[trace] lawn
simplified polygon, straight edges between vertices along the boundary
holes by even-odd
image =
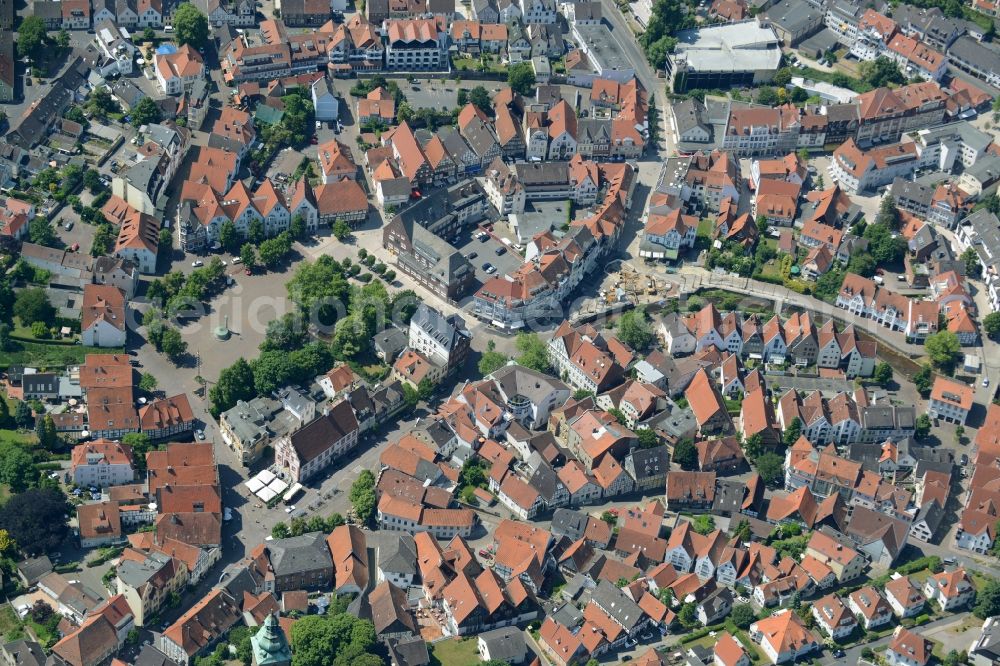
[[[24,630],[14,610],[11,606],[5,604],[0,610],[0,635],[2,635],[5,641],[13,641],[24,637]]]
[[[477,649],[477,640],[472,638],[459,639],[455,638],[440,641],[431,645],[431,664],[435,666],[474,666],[482,662]]]
[[[0,367],[5,367],[13,364],[17,364],[50,368],[82,364],[87,354],[104,354],[121,353],[122,349],[89,347],[81,345],[67,345],[49,344],[13,341],[12,347],[16,345],[17,349],[12,351],[0,352]]]
[[[479,59],[467,58],[452,58],[452,68],[457,72],[466,71],[480,71],[482,63]],[[495,59],[488,63],[486,71],[499,74],[503,74],[507,71],[507,67],[503,65]]]

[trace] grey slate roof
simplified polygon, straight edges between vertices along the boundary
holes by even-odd
[[[569,391],[569,387],[562,382],[548,375],[520,365],[513,364],[504,366],[492,373],[491,378],[496,381],[501,391],[508,400],[515,396],[523,396],[533,403],[537,403],[546,398],[554,390],[564,390]]]
[[[26,580],[29,587],[37,583],[38,579],[54,570],[52,563],[46,555],[36,557],[24,560],[17,564],[17,568],[20,575]]]
[[[417,308],[411,320],[410,324],[419,328],[443,346],[449,352],[457,345],[460,338],[472,338],[463,318],[456,314],[446,316],[439,311],[426,305],[422,302]]]
[[[620,589],[608,581],[602,579],[593,593],[592,600],[613,619],[630,633],[642,621],[644,614],[640,607],[633,601]]]
[[[376,547],[378,568],[384,571],[407,575],[417,575],[416,550],[415,541],[411,535],[395,533],[379,533],[379,539]]]
[[[479,638],[486,644],[490,658],[494,660],[505,661],[509,663],[518,663],[523,660],[528,649],[525,640],[523,631],[515,627],[506,627],[504,628],[496,629],[479,634]]]
[[[576,541],[583,537],[588,521],[588,516],[583,513],[569,509],[563,508],[557,508],[554,513],[551,520],[551,532],[556,536],[565,536],[572,541]]]
[[[322,568],[332,568],[332,561],[329,549],[324,535],[320,532],[311,532],[300,536],[273,540],[267,545],[271,566],[276,576],[294,575]]]
[[[34,641],[20,639],[4,644],[3,651],[13,657],[16,666],[43,666],[46,662],[46,655],[41,645]]]
[[[395,359],[402,350],[406,347],[407,341],[407,336],[405,332],[395,327],[390,327],[376,334],[373,339],[373,343],[376,349],[385,356],[387,361],[391,361]]]

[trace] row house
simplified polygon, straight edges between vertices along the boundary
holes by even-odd
[[[944,120],[948,95],[935,81],[905,85],[895,90],[883,87],[857,96],[859,123],[855,139],[858,145],[899,141],[903,134],[938,125]]]
[[[750,157],[787,154],[794,151],[797,145],[800,125],[798,110],[790,104],[779,108],[770,108],[756,107],[731,109],[723,140],[723,150],[737,157]]]
[[[853,193],[861,193],[875,190],[890,184],[898,177],[910,177],[921,165],[920,154],[915,143],[900,143],[874,147],[866,150],[860,149],[853,139],[849,139],[835,150],[828,171],[831,178],[847,191]]]

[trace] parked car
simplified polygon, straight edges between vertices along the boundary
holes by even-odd
[[[507,250],[505,246],[499,246],[495,251],[496,256],[501,256],[506,253]]]
[[[474,251],[468,255],[468,259],[471,260],[472,260],[478,257],[478,253]]]
[[[200,441],[204,441],[205,439],[205,434],[203,430],[199,429],[194,432],[196,438]]]
[[[192,267],[196,267],[195,268],[204,266],[204,262],[200,260],[196,260],[192,262]]]
[[[72,230],[74,225],[73,221],[67,221],[64,225],[64,229],[68,231]]]

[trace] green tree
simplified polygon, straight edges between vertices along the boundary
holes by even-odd
[[[750,543],[752,536],[752,530],[749,522],[746,518],[741,519],[732,532],[733,539],[740,543]]]
[[[175,362],[186,353],[188,345],[183,339],[179,331],[171,327],[165,327],[161,338],[160,349],[170,359]]]
[[[11,497],[0,510],[0,528],[5,529],[27,555],[37,555],[56,549],[67,537],[69,532],[67,518],[71,511],[70,507],[61,491],[50,489],[30,489]]]
[[[234,407],[239,400],[247,401],[255,397],[253,377],[253,372],[245,358],[240,358],[231,366],[222,370],[219,375],[218,381],[212,386],[209,392],[212,414],[217,418],[221,413]]]
[[[684,628],[691,629],[695,627],[699,624],[696,611],[697,607],[694,602],[689,602],[682,605],[677,615],[678,620]]]
[[[457,106],[461,108],[465,106],[469,101],[469,92],[467,89],[461,88],[457,92]]]
[[[874,60],[860,63],[858,70],[862,81],[875,88],[886,86],[893,84],[904,84],[906,80],[897,63],[884,56],[880,56]]]
[[[143,42],[150,42],[155,40],[156,36],[155,32],[152,27],[146,27],[143,31],[141,37]]]
[[[757,94],[757,103],[768,106],[777,106],[779,101],[777,91],[771,87],[765,86],[758,89]]]
[[[12,346],[10,337],[11,331],[10,325],[6,323],[0,323],[0,351],[10,351]]]
[[[487,347],[487,351],[482,354],[477,366],[480,374],[486,376],[506,365],[509,360],[507,356],[499,352],[495,351],[495,342],[490,340]]]
[[[14,425],[7,400],[0,396],[0,429],[11,429]],[[2,549],[0,549],[0,555],[2,555]]]
[[[419,399],[423,401],[429,400],[437,386],[428,378],[426,377],[421,379],[417,386],[417,391]]]
[[[158,252],[162,255],[169,256],[172,250],[173,240],[173,236],[169,228],[162,228],[159,233],[158,238]]]
[[[38,477],[38,473],[31,455],[16,445],[8,444],[0,447],[0,482],[7,484],[13,493],[22,493],[35,483]],[[0,525],[9,530],[6,526]]]
[[[917,418],[915,424],[915,435],[917,439],[921,439],[927,436],[930,431],[932,423],[928,414],[922,413]]]
[[[874,275],[877,269],[877,265],[875,260],[870,254],[864,253],[856,253],[850,257],[847,266],[847,271],[861,276],[870,278]]]
[[[131,449],[136,468],[140,473],[144,472],[146,464],[146,454],[155,448],[147,435],[140,433],[128,433],[122,437],[122,444],[129,447]]]
[[[754,461],[763,451],[763,439],[759,433],[757,433],[746,439],[744,443],[744,451],[747,458]]]
[[[863,234],[865,238],[869,240],[869,250],[873,259],[879,264],[894,263],[901,260],[906,250],[906,241],[900,236],[894,236],[891,228],[886,225],[876,223],[867,226]]]
[[[964,263],[968,277],[977,279],[981,278],[982,272],[982,266],[980,262],[979,256],[974,247],[969,247],[961,254],[961,259]]]
[[[53,418],[50,414],[47,414],[37,421],[36,432],[39,442],[43,449],[51,452],[60,449],[61,445]]]
[[[920,394],[925,396],[930,392],[933,380],[933,373],[930,365],[923,365],[919,371],[913,376],[913,381],[915,386]]]
[[[135,127],[138,128],[144,125],[159,123],[162,119],[162,112],[160,108],[151,97],[143,97],[130,111],[131,124]],[[188,2],[181,5],[181,9],[191,6]]]
[[[349,497],[357,520],[363,524],[369,523],[374,511],[376,502],[375,495],[375,479],[373,474],[370,470],[364,469],[359,475],[352,485],[350,490]]]
[[[252,243],[248,242],[243,244],[240,250],[240,255],[241,261],[247,268],[252,270],[257,264],[257,255],[256,248]]]
[[[188,44],[197,49],[205,47],[209,36],[208,18],[191,3],[182,3],[174,13],[173,24],[178,45]]]
[[[268,239],[262,242],[259,249],[260,259],[264,266],[270,269],[279,265],[285,258],[291,250],[291,239],[287,234],[283,233],[274,238]]]
[[[899,230],[901,221],[894,197],[890,195],[886,195],[882,200],[877,214],[875,219],[875,223],[884,225],[895,231]]]
[[[26,288],[17,293],[13,310],[14,315],[18,317],[22,324],[29,326],[33,323],[40,322],[50,326],[53,322],[55,317],[55,309],[51,304],[44,290],[40,288]]]
[[[925,341],[925,348],[934,366],[949,371],[953,367],[961,352],[961,345],[956,334],[947,330],[942,330],[927,337]]]
[[[980,619],[986,619],[1000,614],[1000,581],[992,578],[988,578],[985,583],[981,584],[976,592],[975,603],[973,607],[973,614]]]
[[[283,522],[278,522],[272,527],[271,536],[275,539],[282,539],[290,537],[291,535],[288,525]]]
[[[29,220],[28,229],[29,240],[33,243],[50,247],[55,246],[56,236],[51,223],[44,217],[38,216]]]
[[[31,407],[24,401],[18,401],[16,404],[14,418],[16,425],[20,428],[25,429],[33,427],[34,423],[34,418]]]
[[[784,460],[780,455],[770,452],[762,454],[756,458],[755,463],[758,473],[766,485],[773,486],[777,484],[783,479],[784,473]]]
[[[783,444],[787,447],[794,445],[801,435],[801,430],[802,424],[801,420],[798,416],[794,416],[788,426],[788,427],[783,434]]]
[[[645,449],[654,448],[661,445],[660,440],[655,431],[649,428],[642,428],[637,431],[637,435],[638,445],[640,449]]]
[[[682,468],[680,469],[689,471],[696,470],[698,461],[697,450],[691,440],[687,438],[683,438],[676,443],[673,450],[672,460]]]
[[[146,392],[151,392],[155,391],[158,385],[156,377],[151,372],[143,372],[140,378],[139,387],[142,390]]]
[[[221,224],[219,232],[219,241],[222,248],[231,253],[236,253],[240,245],[240,239],[235,225],[232,221],[227,219]]]
[[[533,68],[530,62],[520,62],[508,68],[508,74],[507,81],[510,88],[520,95],[525,96],[532,95],[536,80]]]
[[[988,336],[992,337],[1000,333],[1000,312],[991,312],[984,317],[982,321],[983,327]]]
[[[491,112],[492,106],[492,102],[489,94],[485,87],[480,85],[475,87],[469,92],[468,99],[471,103],[480,109],[487,112]]]
[[[297,214],[291,218],[289,232],[292,238],[298,240],[304,238],[307,230],[305,219],[301,215]]]
[[[19,55],[28,57],[34,62],[39,55],[43,47],[48,42],[48,38],[44,21],[38,16],[30,15],[25,17],[18,28],[17,48]]]
[[[881,386],[884,387],[888,386],[892,381],[893,377],[892,367],[886,362],[880,362],[875,368],[872,376],[874,381]]]
[[[793,75],[791,68],[787,67],[784,67],[776,71],[773,80],[774,86],[784,87],[791,83],[791,79]]]
[[[699,534],[703,535],[707,535],[711,533],[715,530],[715,525],[714,518],[708,514],[700,514],[694,517],[694,520],[692,524],[692,529]]]
[[[535,333],[519,332],[514,343],[519,353],[517,360],[518,364],[540,372],[547,373],[551,368],[548,357],[546,343]]]
[[[617,327],[617,337],[623,342],[639,352],[646,349],[654,337],[654,333],[646,315],[644,308],[640,307],[623,314],[620,318]]]
[[[91,256],[96,257],[104,256],[109,254],[114,246],[116,239],[116,235],[111,225],[106,223],[96,225],[90,252]]]
[[[254,245],[259,245],[265,238],[265,231],[263,222],[261,219],[255,218],[250,223],[248,227],[247,240]]]
[[[352,230],[349,224],[341,218],[337,218],[331,228],[331,232],[339,241],[344,242],[351,236]]]
[[[278,318],[272,320],[268,323],[264,340],[260,346],[261,351],[284,351],[289,352],[302,347],[308,343],[310,338],[307,321],[300,312],[289,312]]]
[[[731,609],[730,619],[735,626],[743,630],[747,630],[757,619],[753,607],[749,604],[735,604]]]

